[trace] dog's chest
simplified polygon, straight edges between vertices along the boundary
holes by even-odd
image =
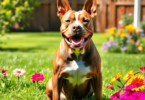
[[[89,79],[89,78],[86,77],[87,73],[91,72],[90,71],[90,66],[85,66],[84,62],[82,61],[77,61],[79,62],[73,61],[72,62],[69,66],[68,64],[63,71],[67,73],[69,73],[69,77],[66,78],[69,82],[70,83],[74,86],[78,85],[76,86],[78,86],[85,82],[85,81]]]

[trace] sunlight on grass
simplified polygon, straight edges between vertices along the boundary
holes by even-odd
[[[9,76],[8,77],[9,81],[5,80],[0,76],[0,99],[3,100],[46,100],[45,87],[45,86],[47,82],[51,76],[52,70],[52,61],[54,53],[56,50],[62,38],[59,32],[41,32],[39,33],[16,33],[8,34],[6,35],[10,38],[9,39],[3,38],[3,41],[7,44],[3,44],[0,46],[2,50],[1,52],[0,50],[0,68],[4,68],[9,70],[8,72]],[[106,87],[111,81],[111,79],[115,73],[121,72],[124,76],[128,71],[133,70],[135,72],[139,70],[139,67],[145,66],[145,54],[129,54],[105,53],[105,54],[101,52],[101,47],[102,43],[106,41],[102,36],[102,34],[94,34],[93,38],[92,38],[97,48],[101,55],[102,63],[103,86],[103,100],[109,100],[110,95],[114,93],[113,91],[106,89]],[[39,86],[37,92],[35,89],[35,83],[32,83],[30,79],[32,74],[34,74],[35,73],[42,73],[45,77],[44,81],[39,83]],[[25,76],[21,77],[20,80],[20,86],[18,89],[17,84],[17,77],[12,74],[12,71],[16,68],[21,68],[25,70],[26,72]],[[115,83],[115,85],[121,85],[116,83]]]

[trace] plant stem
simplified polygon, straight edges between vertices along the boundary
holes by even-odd
[[[122,86],[121,89],[121,91],[124,87],[124,86],[128,81],[131,77],[129,77]],[[145,74],[141,71],[137,71],[139,72],[134,73],[132,76],[137,74],[140,73]]]

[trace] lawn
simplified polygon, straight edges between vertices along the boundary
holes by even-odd
[[[46,98],[45,90],[45,86],[47,82],[51,76],[52,70],[52,62],[53,56],[58,46],[61,39],[61,36],[59,32],[42,32],[34,33],[28,32],[30,33],[14,33],[8,34],[4,37],[1,40],[6,43],[1,45],[0,46],[2,48],[0,52],[0,68],[4,68],[9,70],[8,73],[9,75],[7,79],[3,79],[2,75],[1,77],[0,75],[0,99],[3,100],[45,100]],[[123,77],[128,71],[132,70],[135,72],[139,70],[139,67],[145,66],[145,54],[130,54],[108,53],[102,53],[101,50],[101,44],[106,41],[102,36],[102,34],[97,34],[95,33],[92,39],[101,55],[102,62],[102,66],[103,84],[103,100],[109,100],[110,95],[115,93],[111,90],[106,89],[106,87],[111,81],[111,79],[115,73],[121,72]],[[36,83],[32,83],[30,79],[32,74],[34,74],[35,73],[42,73],[45,77],[44,81],[40,82],[39,83],[37,87],[36,88]],[[20,76],[20,81],[18,85],[18,82],[17,77],[12,74],[15,68],[21,68],[25,70],[26,72],[25,76],[21,77]],[[119,85],[121,84],[117,82],[116,81],[115,86]]]

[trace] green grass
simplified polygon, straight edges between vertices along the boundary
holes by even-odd
[[[52,70],[52,62],[53,56],[58,46],[61,39],[61,36],[59,32],[44,32],[32,33],[28,32],[30,33],[14,33],[8,34],[4,37],[1,39],[7,44],[4,44],[0,45],[1,49],[0,54],[0,68],[4,68],[9,70],[8,75],[9,73],[8,80],[4,80],[0,75],[0,100],[45,100],[46,98],[45,90],[45,86],[47,82],[51,76]],[[128,71],[132,70],[135,72],[139,70],[139,67],[145,66],[145,54],[133,54],[105,53],[105,54],[101,52],[101,43],[106,42],[105,38],[102,38],[102,34],[94,34],[93,39],[94,42],[97,48],[101,55],[102,63],[103,86],[103,100],[109,100],[110,95],[114,93],[113,91],[106,89],[106,87],[110,82],[112,77],[115,73],[122,72],[123,77]],[[37,73],[35,72],[44,74],[45,78],[43,82],[39,82],[39,84],[38,88],[34,87],[37,85],[34,83],[32,83],[30,79],[32,74]],[[20,81],[18,86],[17,77],[12,74],[12,73],[15,68],[21,68],[26,70],[26,72],[25,76],[21,77]],[[120,85],[120,83],[116,82],[115,85]]]

